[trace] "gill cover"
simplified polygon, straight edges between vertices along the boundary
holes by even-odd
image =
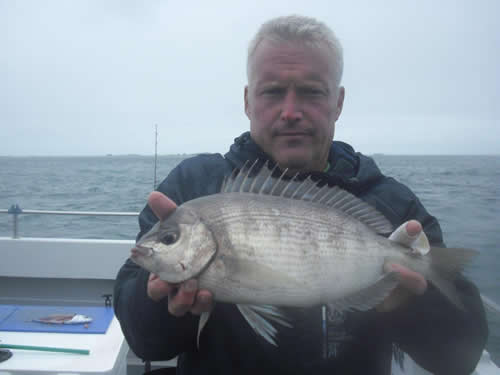
[[[170,283],[179,283],[197,276],[206,268],[216,254],[217,246],[211,232],[196,213],[188,208],[178,207],[175,212],[165,220],[159,222],[146,234],[142,237],[137,246],[150,249],[147,259],[142,259],[141,266],[156,274],[163,280]]]

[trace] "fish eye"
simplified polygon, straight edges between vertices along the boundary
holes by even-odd
[[[178,240],[178,234],[174,232],[169,232],[160,240],[161,242],[167,245],[170,245],[174,243]]]

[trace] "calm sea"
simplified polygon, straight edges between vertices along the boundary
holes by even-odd
[[[473,248],[480,251],[480,256],[466,269],[466,275],[475,282],[483,293],[500,303],[500,156],[398,156],[376,155],[375,159],[384,173],[394,177],[411,188],[431,213],[440,220],[447,246]],[[102,211],[140,211],[154,185],[154,157],[132,156],[109,156],[102,157],[0,157],[0,209],[7,209],[14,203],[24,209]],[[19,228],[20,236],[49,237],[134,239],[137,232],[137,218],[21,215]],[[500,363],[500,316],[489,314],[490,336],[487,348],[495,359],[496,363]],[[160,156],[158,160],[158,180],[162,179],[184,156]],[[0,214],[0,236],[10,236],[12,232],[11,216]]]

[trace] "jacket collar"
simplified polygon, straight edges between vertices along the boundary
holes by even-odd
[[[361,191],[364,185],[378,179],[382,176],[381,172],[372,159],[357,152],[348,144],[340,141],[333,141],[329,153],[329,159],[330,167],[327,172],[317,172],[311,173],[312,176],[322,180],[326,180],[330,184],[340,185],[353,190]],[[249,132],[245,132],[234,140],[233,146],[231,145],[229,152],[225,154],[225,158],[231,162],[235,168],[241,168],[246,161],[254,162],[256,159],[263,160],[271,160],[252,139]]]

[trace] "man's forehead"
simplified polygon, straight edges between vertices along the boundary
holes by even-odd
[[[332,54],[326,46],[319,45],[311,45],[301,41],[285,41],[263,40],[256,48],[252,57],[249,68],[252,74],[258,73],[259,79],[271,80],[280,78],[282,72],[291,71],[295,69],[300,68],[303,78],[312,81],[324,82],[325,78],[325,73],[333,73],[334,69],[333,65],[334,61]]]
[[[317,85],[318,84],[325,84],[326,79],[324,78],[330,79],[330,77],[326,77],[319,74],[313,71],[304,73],[299,77],[295,76],[291,77],[285,74],[285,72],[268,71],[259,71],[259,73],[256,77],[256,85],[263,84],[279,84],[284,81],[305,84]]]

